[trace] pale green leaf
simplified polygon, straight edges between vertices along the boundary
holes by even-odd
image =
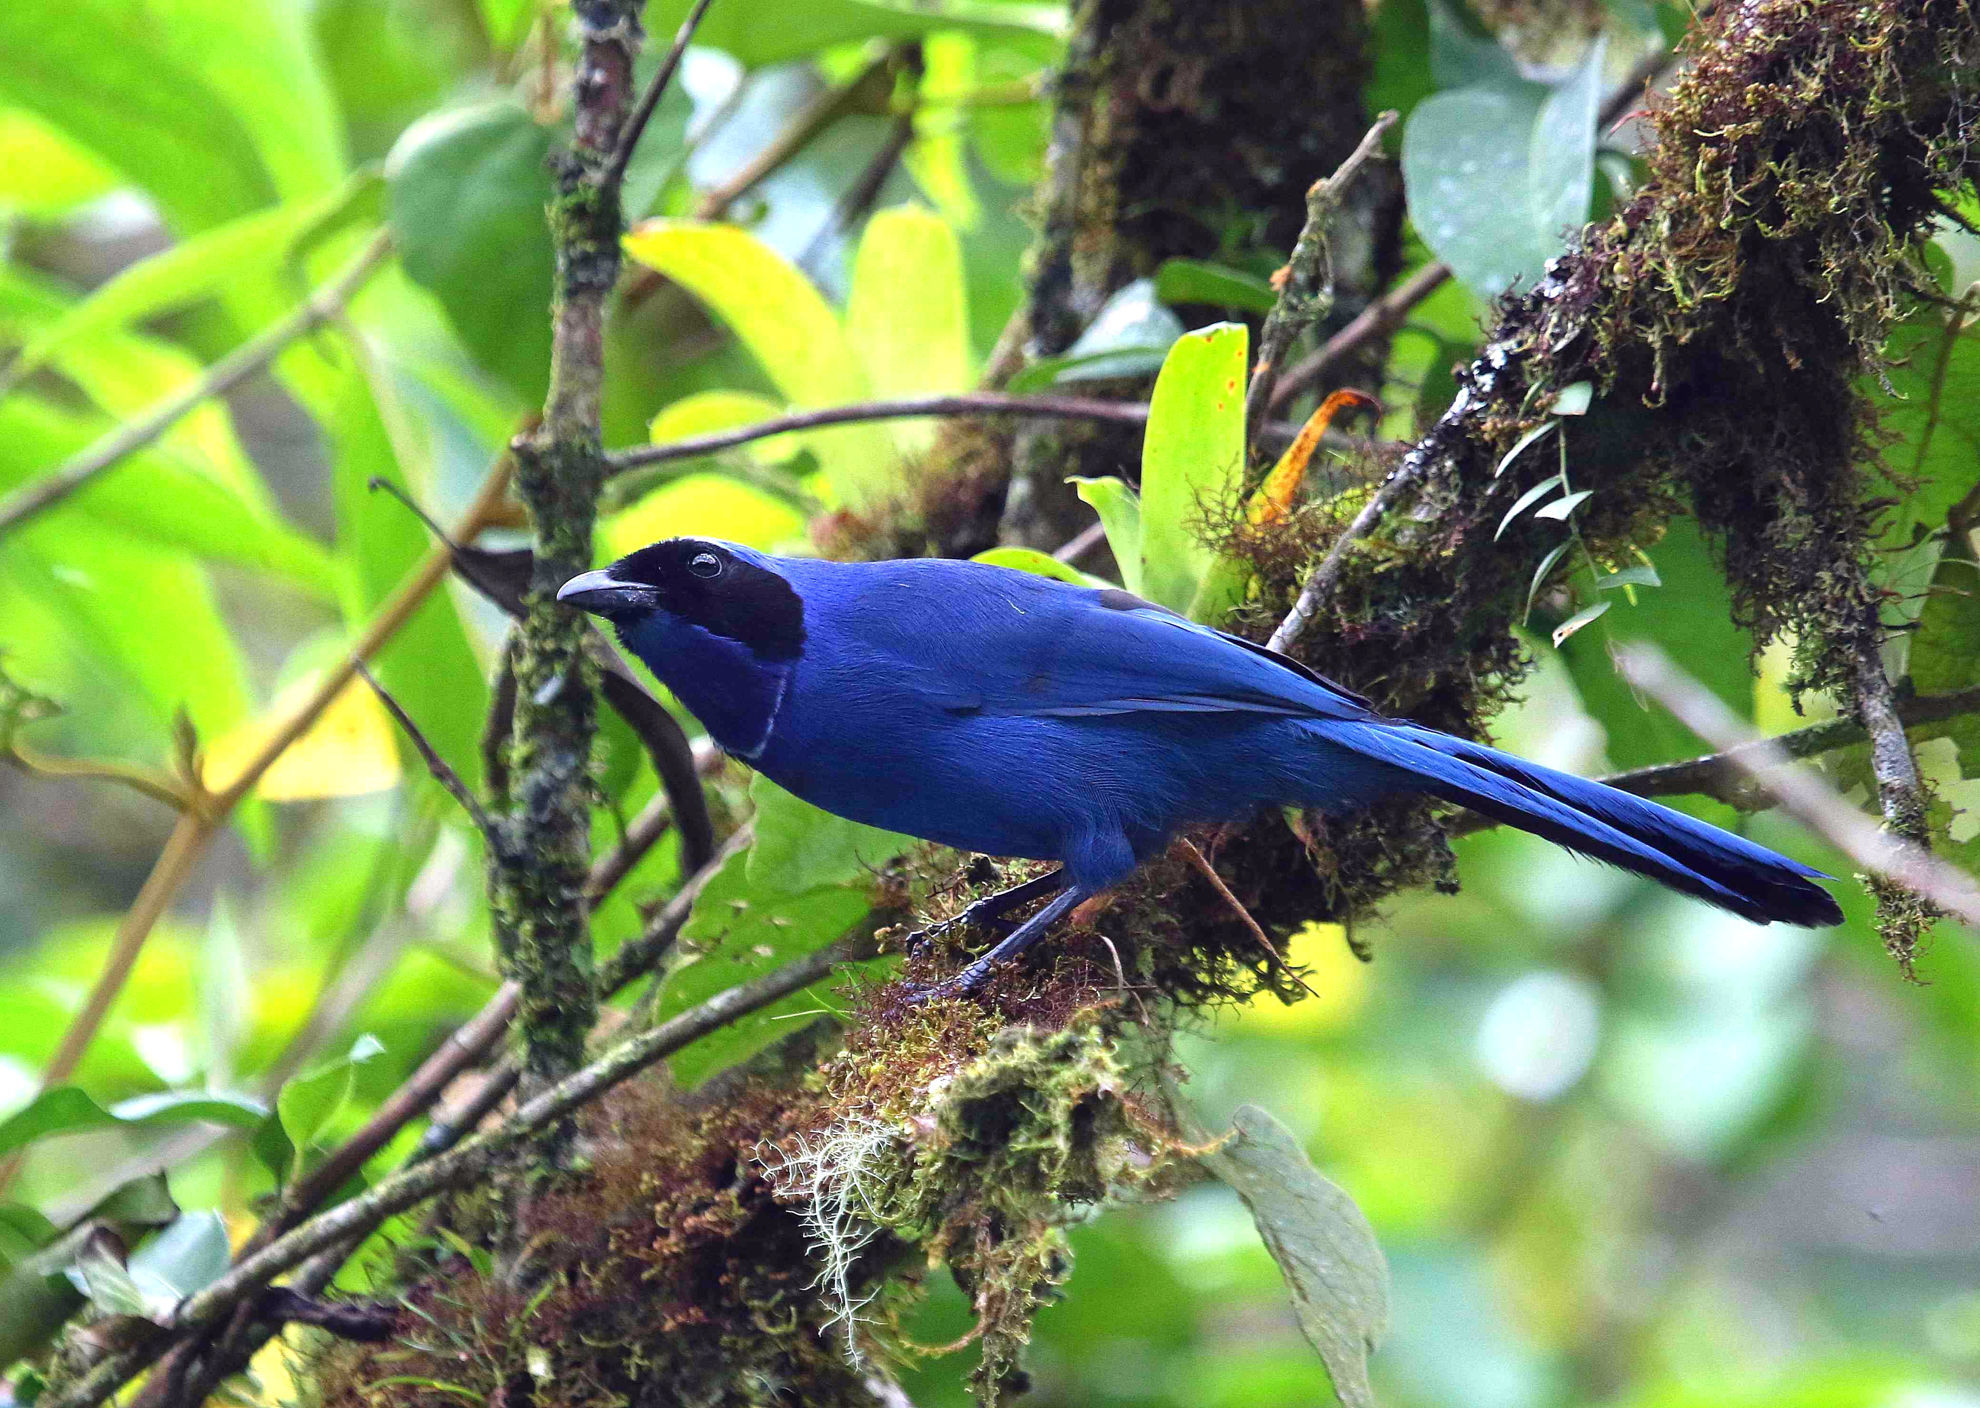
[[[195,1123],[216,1123],[239,1129],[253,1128],[268,1114],[265,1106],[251,1097],[223,1092],[186,1091],[136,1097],[105,1107],[78,1087],[62,1086],[37,1095],[29,1104],[0,1123],[0,1155],[9,1154],[33,1142],[53,1136],[119,1127],[141,1127]]]
[[[748,881],[753,892],[768,895],[797,894],[824,886],[860,883],[914,844],[913,839],[836,816],[800,799],[759,773],[751,781],[750,794],[755,810],[755,837],[748,853]]]
[[[1551,419],[1542,422],[1526,431],[1501,458],[1494,470],[1494,479],[1500,477],[1513,462],[1528,448],[1541,438],[1557,428],[1559,422]]]
[[[1339,1402],[1347,1408],[1374,1408],[1375,1400],[1368,1376],[1368,1359],[1386,1333],[1389,1320],[1389,1270],[1369,1222],[1347,1193],[1318,1172],[1293,1134],[1263,1109],[1248,1104],[1235,1111],[1233,1136],[1200,1161],[1239,1195],[1250,1208],[1262,1239],[1283,1273],[1301,1330],[1323,1360]]]
[[[831,307],[801,271],[756,236],[736,226],[686,220],[663,219],[646,222],[624,236],[627,255],[681,285],[709,308],[746,348],[783,395],[795,405],[814,408],[860,400],[869,390],[860,359]]]
[[[1001,545],[976,554],[972,561],[1040,575],[1082,586],[1106,587],[1110,584],[1052,556],[1034,549]]]
[[[1537,519],[1545,519],[1559,521],[1565,521],[1580,504],[1592,495],[1593,490],[1583,490],[1567,494],[1537,510],[1533,516]]]
[[[1081,499],[1096,510],[1113,554],[1122,573],[1124,588],[1138,595],[1143,594],[1141,505],[1136,490],[1118,477],[1075,477],[1069,479]]]
[[[860,359],[832,308],[799,270],[757,237],[735,226],[686,220],[655,220],[643,224],[624,236],[628,256],[669,277],[703,303],[732,332],[782,394],[796,407],[815,408],[858,401],[870,393]],[[830,486],[840,497],[860,505],[884,494],[894,481],[895,441],[886,426],[876,423],[860,423],[813,432],[806,440],[824,466]]]
[[[1602,600],[1577,612],[1554,629],[1551,636],[1553,645],[1557,648],[1564,642],[1607,612],[1614,603],[1610,600]]]
[[[1175,611],[1187,612],[1215,555],[1201,539],[1205,521],[1229,512],[1242,484],[1245,451],[1244,386],[1249,337],[1243,325],[1226,323],[1183,335],[1170,351],[1155,385],[1143,447],[1141,497],[1143,595]]]
[[[1515,519],[1550,494],[1563,487],[1559,475],[1550,475],[1524,492],[1504,514],[1495,532],[1494,539],[1500,538]]]
[[[1562,388],[1556,395],[1550,409],[1555,416],[1580,416],[1585,414],[1592,403],[1594,392],[1593,382],[1579,381]]]
[[[902,397],[960,391],[969,383],[969,332],[960,243],[946,220],[918,206],[904,205],[877,212],[867,224],[854,261],[846,314],[846,335],[865,369],[870,392],[877,397]],[[891,434],[904,453],[924,450],[935,433],[932,420],[892,421]]]

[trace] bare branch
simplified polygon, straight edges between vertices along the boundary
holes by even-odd
[[[176,1336],[209,1328],[276,1276],[321,1252],[368,1233],[388,1218],[440,1192],[466,1184],[488,1169],[500,1154],[540,1130],[548,1128],[632,1076],[692,1042],[825,977],[840,963],[865,960],[877,954],[870,925],[751,981],[727,989],[702,1004],[625,1041],[530,1099],[498,1127],[386,1178],[370,1190],[293,1229],[178,1305],[167,1330],[139,1334],[134,1343],[106,1357],[85,1376],[44,1396],[43,1408],[94,1408],[158,1358]]]
[[[1316,386],[1345,360],[1371,340],[1387,335],[1402,323],[1408,313],[1451,278],[1450,266],[1434,261],[1418,269],[1408,279],[1372,303],[1320,347],[1285,372],[1267,402],[1271,412],[1282,412],[1301,393]]]
[[[671,82],[689,44],[712,0],[698,0],[683,19],[671,46],[651,81],[618,133],[610,160],[598,178],[603,186],[613,187],[620,185],[645,127]]]
[[[1286,264],[1278,275],[1278,296],[1261,329],[1258,352],[1246,398],[1246,418],[1254,440],[1263,420],[1279,376],[1281,359],[1304,330],[1330,311],[1335,294],[1327,231],[1346,191],[1360,171],[1377,152],[1384,134],[1399,120],[1397,111],[1383,111],[1332,176],[1315,182],[1306,195],[1306,218]]]
[[[1783,810],[1870,873],[1906,888],[1980,933],[1980,882],[1913,842],[1881,828],[1832,789],[1804,770],[1794,767],[1786,752],[1767,740],[1757,738],[1727,707],[1653,645],[1635,644],[1619,652],[1618,667],[1631,683],[1651,696],[1776,799]]]
[[[29,483],[0,504],[0,537],[73,494],[126,457],[154,441],[204,401],[226,393],[266,367],[290,345],[338,316],[391,252],[391,235],[381,230],[350,263],[292,313],[237,348],[185,388],[169,397],[138,419],[117,428],[40,480]]]
[[[503,832],[455,769],[439,755],[423,732],[391,693],[379,682],[366,665],[360,661],[354,663],[355,672],[372,690],[411,742],[434,778],[461,806],[492,849],[503,845]]]

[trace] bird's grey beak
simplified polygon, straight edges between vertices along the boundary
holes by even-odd
[[[653,595],[651,587],[623,582],[611,576],[609,568],[583,573],[567,581],[559,590],[557,599],[588,612],[605,615],[650,604]]]

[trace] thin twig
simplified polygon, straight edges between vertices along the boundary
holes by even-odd
[[[1228,885],[1200,849],[1188,838],[1179,838],[1176,847],[1190,864],[1200,872],[1240,920],[1274,963],[1313,997],[1320,996],[1289,965],[1256,919]]]
[[[898,59],[892,50],[880,55],[847,82],[817,94],[772,141],[718,186],[706,193],[692,211],[696,219],[711,220],[721,219],[738,199],[803,151],[814,140],[839,119],[857,110],[862,100],[883,77],[891,87],[891,72]]]
[[[1068,564],[1075,564],[1085,555],[1106,540],[1105,525],[1096,521],[1055,550],[1052,555],[1056,561]]]
[[[449,1151],[395,1173],[368,1190],[287,1233],[175,1307],[166,1332],[140,1333],[136,1343],[108,1356],[86,1375],[43,1396],[42,1408],[93,1408],[157,1359],[173,1338],[211,1326],[276,1276],[322,1251],[369,1233],[388,1218],[440,1192],[464,1185],[488,1169],[500,1154],[540,1130],[550,1127],[622,1082],[692,1042],[825,977],[839,964],[872,958],[878,952],[870,929],[863,929],[750,981],[725,990],[698,1006],[627,1040],[530,1099],[493,1130],[474,1136]]]
[[[1332,545],[1327,554],[1304,585],[1294,605],[1270,637],[1267,648],[1283,653],[1292,651],[1318,612],[1320,603],[1333,593],[1350,548],[1372,528],[1418,481],[1430,463],[1425,455],[1412,454],[1377,490]]]
[[[405,734],[425,763],[431,775],[458,802],[490,847],[498,847],[504,842],[502,831],[455,769],[441,757],[416,723],[392,694],[379,682],[366,665],[360,661],[354,663],[355,672],[371,689]]]
[[[222,395],[262,370],[290,345],[338,316],[391,252],[390,232],[380,231],[354,259],[292,313],[234,350],[186,387],[168,397],[144,415],[113,430],[42,479],[31,482],[0,504],[0,537],[73,494],[126,457],[157,439],[208,398]]]
[[[925,70],[921,44],[910,42],[895,47],[899,67],[907,76],[906,92],[896,96],[898,106],[883,142],[835,204],[818,231],[806,245],[797,262],[800,268],[812,272],[836,235],[854,228],[879,198],[887,182],[915,137],[917,96]]]
[[[1297,396],[1317,385],[1343,362],[1371,340],[1384,336],[1401,325],[1407,314],[1451,277],[1450,266],[1434,261],[1418,269],[1408,279],[1368,305],[1318,349],[1296,363],[1281,376],[1267,403],[1273,413],[1283,412]]]
[[[696,30],[713,0],[698,0],[683,20],[669,50],[649,84],[618,133],[611,158],[599,177],[600,185],[611,187],[621,183],[645,127],[669,86]]]
[[[1331,176],[1315,182],[1306,193],[1306,217],[1286,264],[1278,276],[1278,295],[1261,328],[1259,350],[1246,397],[1247,424],[1254,430],[1262,424],[1278,377],[1282,358],[1305,329],[1329,313],[1335,293],[1327,231],[1350,184],[1379,149],[1383,135],[1399,120],[1396,110],[1381,113],[1351,153]]]
[[[126,979],[145,940],[229,816],[278,758],[310,729],[353,677],[356,662],[370,658],[386,645],[449,572],[450,556],[445,546],[432,549],[384,605],[347,656],[325,673],[303,705],[267,740],[234,781],[218,793],[210,794],[200,809],[184,812],[120,926],[112,947],[112,959],[43,1076],[43,1091],[66,1080],[93,1038]],[[456,532],[461,540],[471,540],[500,509],[511,465],[506,455],[493,468]],[[18,1153],[0,1169],[0,1192],[10,1183],[24,1154]],[[65,1066],[63,1051],[73,1051]]]
[[[1775,799],[1786,813],[1849,857],[1864,870],[1904,887],[1980,933],[1980,882],[1914,842],[1882,828],[1809,772],[1794,766],[1787,753],[1768,740],[1758,738],[1717,697],[1681,670],[1657,647],[1639,642],[1618,651],[1617,666],[1630,683],[1656,700]]]
[[[610,471],[617,474],[637,467],[709,455],[779,434],[861,422],[920,417],[966,415],[1011,415],[1103,421],[1126,425],[1145,425],[1149,414],[1146,403],[1105,401],[1093,398],[1046,395],[1015,395],[998,392],[976,392],[870,401],[796,412],[732,430],[617,451],[607,457]]]

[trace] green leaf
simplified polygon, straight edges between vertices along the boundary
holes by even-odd
[[[1105,587],[1111,584],[1038,550],[1011,546],[999,546],[976,554],[971,560],[1057,579],[1080,586]]]
[[[1082,334],[1064,354],[1032,362],[1011,379],[1006,388],[1013,393],[1034,391],[1054,384],[1143,376],[1158,369],[1184,330],[1180,319],[1158,299],[1153,280],[1138,279],[1123,287],[1108,299]]]
[[[752,68],[810,56],[835,45],[871,38],[908,39],[939,31],[960,30],[1027,44],[1045,58],[1055,52],[1066,27],[1066,10],[1062,5],[989,0],[811,0],[795,5],[778,0],[737,0],[712,6],[696,35],[696,43],[725,50]],[[673,35],[692,0],[657,0],[647,12],[646,27],[655,35]]]
[[[1250,1209],[1264,1243],[1283,1273],[1301,1329],[1322,1359],[1340,1403],[1347,1408],[1373,1408],[1375,1401],[1368,1377],[1368,1359],[1386,1332],[1389,1319],[1389,1270],[1368,1220],[1347,1193],[1319,1173],[1291,1132],[1260,1107],[1245,1104],[1235,1112],[1233,1138],[1199,1160],[1238,1194]]]
[[[1192,259],[1172,258],[1161,264],[1155,275],[1155,294],[1165,304],[1203,304],[1255,313],[1268,313],[1276,304],[1276,295],[1268,281],[1246,271]]]
[[[1495,541],[1502,537],[1507,528],[1523,513],[1544,498],[1562,487],[1561,477],[1551,473],[1547,478],[1532,486],[1515,501],[1503,516],[1494,534]]]
[[[760,773],[751,778],[750,795],[755,808],[755,839],[749,850],[747,874],[752,891],[767,895],[796,894],[825,886],[861,883],[916,842],[911,838],[838,817],[801,800]]]
[[[1074,477],[1069,479],[1081,499],[1096,510],[1123,577],[1123,586],[1132,593],[1143,595],[1141,503],[1135,489],[1117,477]]]
[[[1243,325],[1226,323],[1183,335],[1171,350],[1156,381],[1144,440],[1141,485],[1143,584],[1148,598],[1177,612],[1187,612],[1215,555],[1199,536],[1204,517],[1226,511],[1240,489],[1244,467],[1244,387],[1249,335]]]
[[[1521,436],[1501,458],[1494,470],[1494,479],[1502,476],[1505,471],[1520,454],[1545,435],[1555,430],[1559,423],[1555,420],[1549,419],[1531,428]]]
[[[1582,609],[1556,627],[1551,634],[1552,643],[1557,648],[1582,629],[1606,613],[1614,603],[1609,600],[1603,600]]]
[[[272,274],[304,234],[350,200],[350,192],[339,192],[328,198],[284,204],[215,226],[124,268],[28,341],[7,371],[16,380],[45,364],[58,349],[108,330],[118,330],[214,296],[231,282],[254,273]]]
[[[201,566],[180,552],[145,543],[89,517],[56,513],[30,522],[10,537],[0,557],[0,580],[45,609],[62,628],[50,647],[67,655],[99,688],[127,690],[150,707],[155,727],[162,731],[183,707],[203,738],[217,737],[245,717],[253,708],[245,659],[221,616],[210,581]],[[77,709],[99,713],[105,705],[82,698]]]
[[[1565,236],[1585,220],[1593,190],[1595,140],[1603,43],[1598,40],[1584,62],[1555,90],[1522,81],[1472,86],[1434,95],[1417,105],[1404,131],[1402,165],[1412,218],[1425,242],[1473,293],[1494,297],[1519,280],[1536,280],[1547,260],[1565,249]]]
[[[684,927],[658,1003],[657,1022],[676,1016],[735,984],[753,978],[841,936],[868,913],[873,905],[867,885],[828,884],[797,892],[778,887],[765,891],[751,882],[754,854],[746,852],[732,856],[702,891]],[[673,1075],[687,1087],[759,1051],[803,1020],[801,1014],[829,1010],[831,983],[821,983],[704,1037],[668,1059]]]
[[[547,164],[553,133],[512,102],[495,101],[435,114],[412,125],[399,139],[387,161],[390,221],[400,260],[408,276],[434,294],[471,356],[528,402],[540,402],[547,384],[554,255],[545,212],[554,194]]]
[[[854,261],[846,314],[846,335],[865,370],[871,394],[881,398],[956,392],[968,385],[970,370],[968,314],[960,244],[946,220],[918,206],[904,205],[876,212],[867,225]],[[932,420],[893,421],[893,438],[905,453],[925,449],[935,433]]]
[[[265,0],[158,0],[139,6],[112,0],[10,0],[0,7],[0,97],[28,108],[121,170],[153,197],[179,233],[191,233],[286,197],[309,196],[329,189],[345,172],[341,125],[321,74],[304,8]]]
[[[277,1118],[292,1150],[290,1176],[300,1171],[301,1160],[343,1108],[352,1093],[357,1068],[381,1054],[384,1048],[374,1035],[361,1035],[345,1055],[325,1063],[284,1083],[276,1096]]]
[[[31,1143],[54,1136],[119,1127],[143,1127],[213,1122],[238,1129],[253,1129],[267,1114],[266,1106],[247,1096],[216,1092],[172,1092],[136,1097],[105,1107],[78,1087],[63,1086],[42,1093],[0,1124],[0,1156],[11,1153]]]
[[[627,255],[674,280],[704,304],[727,326],[782,394],[796,407],[816,408],[862,400],[869,392],[861,361],[832,308],[804,275],[761,239],[734,226],[686,220],[654,220],[625,235]],[[897,456],[891,431],[875,422],[816,431],[805,438],[822,463],[834,490],[857,505],[884,494],[892,484]]]

